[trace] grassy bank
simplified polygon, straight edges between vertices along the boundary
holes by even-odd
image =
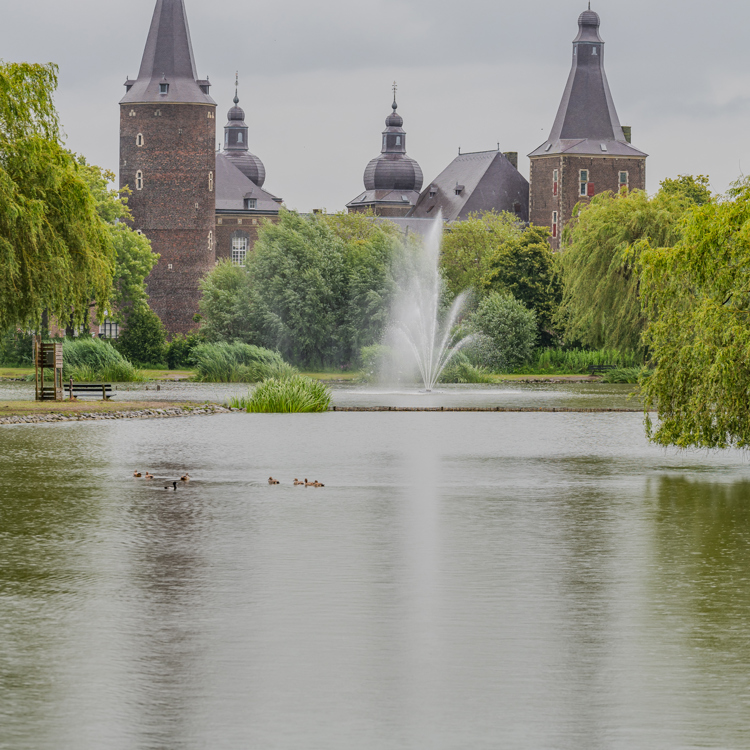
[[[110,413],[151,409],[161,409],[171,407],[178,407],[186,409],[198,408],[205,403],[180,401],[131,401],[119,402],[87,399],[73,402],[0,401],[0,417],[54,414],[97,413]]]

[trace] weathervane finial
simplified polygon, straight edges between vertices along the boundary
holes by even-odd
[[[396,81],[394,81],[393,85],[393,89],[394,99],[392,107],[394,111],[397,109],[397,105],[396,98],[398,86]]]
[[[236,78],[235,85],[236,87],[234,101],[235,105],[238,105],[239,101],[238,94],[238,83],[239,75],[237,70],[236,72]]]

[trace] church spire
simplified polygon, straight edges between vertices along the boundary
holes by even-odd
[[[126,82],[127,92],[122,103],[184,103],[215,104],[208,94],[210,83],[206,80],[198,80],[184,0],[157,0],[137,80]]]

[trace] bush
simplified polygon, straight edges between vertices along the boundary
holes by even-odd
[[[389,346],[378,344],[361,348],[359,360],[360,360],[360,379],[365,382],[371,382],[376,381],[381,374],[391,365],[394,356],[394,352]]]
[[[19,331],[10,330],[0,338],[0,365],[8,367],[27,367],[33,365],[33,335]]]
[[[465,384],[492,383],[494,381],[491,375],[484,367],[473,365],[466,354],[459,352],[451,360],[441,375],[440,380],[441,383],[454,383]]]
[[[493,292],[481,301],[477,310],[472,317],[472,322],[476,330],[483,335],[486,346],[485,360],[491,368],[503,371],[509,371],[530,360],[532,356],[537,337],[536,313],[510,295]]]
[[[295,375],[284,379],[272,378],[259,385],[248,397],[234,398],[230,400],[230,407],[245,409],[249,413],[303,413],[324,412],[329,409],[331,401],[331,390],[319,381],[300,375]]]
[[[620,368],[609,371],[604,374],[602,380],[604,383],[617,384],[636,384],[640,382],[641,378],[649,372],[646,368],[640,367],[629,367],[627,368]]]
[[[206,343],[195,346],[192,353],[192,360],[197,371],[197,380],[202,382],[245,383],[261,382],[270,378],[281,379],[291,377],[297,373],[296,369],[284,361],[280,354],[260,347],[239,343],[231,344],[221,343],[213,344]]]
[[[187,336],[177,334],[166,347],[165,361],[170,370],[185,369],[190,368],[192,364],[192,355],[194,350],[199,344],[203,343],[203,338],[197,334],[190,334]]]
[[[76,381],[140,382],[146,379],[143,374],[124,358],[122,354],[104,340],[98,339],[70,339],[63,342],[64,379],[72,378]]]
[[[614,365],[620,368],[634,368],[639,369],[642,364],[642,356],[632,352],[622,352],[616,349],[602,349],[590,351],[581,349],[539,349],[537,353],[531,370],[538,373],[573,374],[586,374],[592,366],[601,365]]]
[[[140,364],[163,364],[166,351],[166,331],[159,317],[147,305],[139,305],[131,311],[127,318],[124,329],[117,343],[117,348],[130,361]]]

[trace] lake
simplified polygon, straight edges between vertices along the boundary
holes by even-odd
[[[750,747],[750,469],[742,453],[667,452],[647,444],[640,414],[332,413],[320,415],[225,415],[164,420],[0,427],[0,748],[16,750],[180,750],[254,748],[266,750],[495,750],[670,750]],[[483,398],[533,400],[535,404],[596,399],[598,394],[546,387]],[[186,471],[194,478],[174,491],[163,487]],[[326,488],[293,487],[293,479],[319,479]],[[626,393],[614,391],[600,403],[619,405]],[[132,478],[134,469],[156,473],[154,482]]]

